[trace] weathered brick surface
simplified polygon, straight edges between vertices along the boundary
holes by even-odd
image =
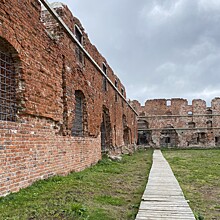
[[[111,143],[108,150],[111,154],[121,153],[125,145],[132,147],[136,142],[136,116],[133,110],[119,96],[116,103],[115,98],[115,90],[109,84],[107,91],[103,92],[103,76],[85,55],[83,64],[79,61],[76,55],[76,45],[58,25],[46,10],[41,13],[41,4],[36,0],[7,0],[0,3],[0,50],[12,56],[14,61],[16,76],[16,95],[18,110],[16,122],[0,121],[0,196],[16,191],[29,185],[34,181],[57,174],[66,174],[72,171],[79,171],[97,162],[101,157],[101,124],[103,120],[103,109],[107,109],[110,117]],[[83,46],[102,68],[102,62],[106,63],[108,76],[114,84],[117,78],[119,91],[123,90],[126,98],[125,89],[104,58],[90,42],[78,19],[73,17],[67,6],[58,4],[56,10],[73,32],[75,24],[81,29],[83,36]],[[75,137],[71,135],[75,113],[75,90],[81,90],[85,97],[85,106],[84,135],[80,137]]]
[[[145,102],[145,106],[141,106],[138,101],[132,101],[132,105],[139,113],[138,125],[139,133],[139,144],[147,144],[156,147],[179,147],[183,148],[190,147],[212,147],[220,145],[220,98],[216,98],[212,100],[211,107],[207,107],[205,100],[197,99],[192,101],[192,105],[188,105],[188,101],[185,99],[173,99],[169,100],[163,99],[148,100]]]

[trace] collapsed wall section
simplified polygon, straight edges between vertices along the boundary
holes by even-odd
[[[113,154],[122,153],[125,148],[132,149],[136,142],[136,113],[118,93],[119,91],[126,98],[125,89],[104,58],[90,42],[88,37],[78,19],[73,16],[65,4],[57,3],[52,5],[59,15],[81,43],[107,75],[117,90],[103,76],[97,68],[78,46],[59,25],[50,14],[37,0],[26,0],[22,1],[14,0],[7,0],[0,5],[0,42],[1,64],[0,68],[1,86],[0,106],[1,110],[0,117],[0,196],[16,191],[29,185],[34,181],[58,174],[66,174],[72,171],[78,171],[95,163],[101,159],[102,147],[105,152]],[[104,119],[107,113],[108,119]]]

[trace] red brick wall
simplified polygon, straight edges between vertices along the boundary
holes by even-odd
[[[102,86],[103,76],[85,55],[84,66],[78,61],[75,52],[76,45],[48,14],[41,15],[41,6],[37,0],[7,0],[0,3],[0,49],[9,52],[13,58],[16,71],[16,93],[18,109],[16,122],[0,121],[0,196],[16,191],[29,185],[36,180],[59,174],[66,174],[72,171],[79,171],[97,162],[101,157],[101,141],[100,126],[102,121],[103,105],[109,110],[112,132],[112,140],[111,153],[122,153],[122,149],[125,145],[122,118],[126,116],[127,125],[130,130],[130,148],[136,143],[136,132],[137,126],[135,112],[118,96],[118,102],[115,102],[115,89],[108,84],[108,92],[103,92]],[[114,82],[117,77],[104,58],[90,42],[78,19],[73,16],[66,6],[56,9],[73,32],[75,23],[80,27],[83,33],[83,42],[84,47],[101,67],[102,62],[106,62],[108,77]],[[81,90],[85,96],[86,108],[86,129],[83,137],[71,137],[71,131],[73,124],[75,108],[75,90]],[[119,91],[124,88],[119,79],[118,84]],[[51,23],[45,26],[49,18]]]
[[[169,134],[163,134],[162,130],[167,127],[172,126],[177,134],[177,139],[174,147],[214,147],[220,145],[219,139],[220,133],[220,107],[220,99],[218,98],[213,99],[210,107],[206,107],[206,103],[204,100],[198,99],[192,101],[192,105],[188,105],[188,101],[185,99],[173,99],[169,100],[163,99],[148,100],[145,102],[145,106],[140,106],[140,103],[135,100],[132,104],[136,110],[140,113],[139,121],[139,128],[143,130],[144,122],[145,121],[149,124],[147,132],[151,134],[147,144],[156,147],[161,147],[161,140],[166,137],[169,137]],[[189,129],[190,127],[189,123],[195,122],[195,129]],[[208,115],[208,110],[212,110],[213,117]],[[212,127],[208,127],[208,123],[212,123]],[[170,100],[170,105],[167,105]]]
[[[37,180],[46,178],[56,174],[64,175],[72,171],[79,171],[97,162],[101,158],[100,147],[100,139],[98,138],[67,137],[61,136],[57,134],[57,129],[54,129],[55,124],[49,120],[44,120],[31,117],[21,123],[5,122],[1,122],[0,137],[0,151],[1,155],[0,160],[0,196],[5,195],[11,192],[17,191],[21,188],[25,187]]]

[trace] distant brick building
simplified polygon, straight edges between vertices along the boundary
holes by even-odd
[[[58,3],[52,5],[78,41],[73,41],[69,33],[63,29],[46,9],[41,12],[42,7],[38,0],[3,0],[0,4],[0,196],[16,191],[29,185],[34,181],[57,174],[66,174],[72,171],[79,171],[97,162],[101,157],[102,151],[114,154],[122,153],[125,148],[132,148],[136,142],[136,113],[126,101],[126,90],[105,59],[90,42],[79,20],[72,15],[66,5]]]
[[[138,121],[138,143],[155,147],[179,147],[183,148],[192,147],[211,147],[220,146],[220,98],[214,98],[211,103],[211,107],[207,107],[205,101],[199,99],[192,101],[192,105],[188,105],[188,101],[185,99],[173,99],[169,100],[163,99],[148,100],[145,102],[145,106],[141,106],[138,101],[134,101],[131,103],[139,114]]]

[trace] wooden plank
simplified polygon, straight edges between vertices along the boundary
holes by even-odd
[[[193,213],[188,204],[179,185],[179,184],[174,175],[169,165],[163,156],[160,150],[155,150],[153,157],[153,164],[151,169],[147,186],[142,197],[142,201],[140,205],[139,211],[136,217],[136,220],[169,220],[195,220]]]

